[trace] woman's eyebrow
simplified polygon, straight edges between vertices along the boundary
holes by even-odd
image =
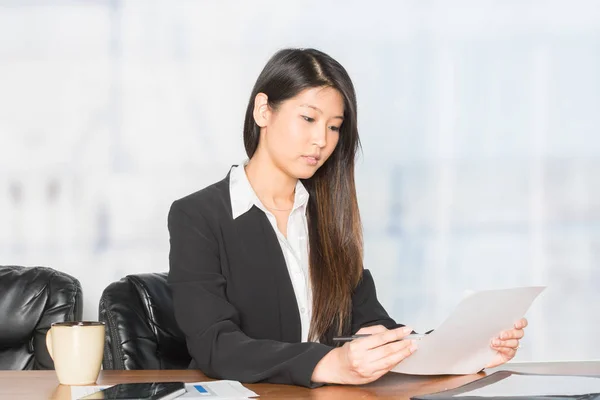
[[[313,105],[307,104],[303,104],[299,106],[302,107],[306,107],[311,108],[322,114],[323,114],[323,111],[317,107]],[[336,116],[332,118],[334,118],[343,120],[344,119],[343,116]]]

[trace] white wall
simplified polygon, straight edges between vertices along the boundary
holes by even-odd
[[[241,134],[243,115],[251,88],[264,63],[276,50],[288,46],[315,47],[330,53],[346,67],[357,86],[363,155],[358,167],[358,189],[365,231],[366,266],[374,272],[381,300],[394,317],[421,330],[437,327],[467,290],[538,284],[550,286],[529,313],[531,325],[517,360],[600,359],[600,178],[600,3],[593,1],[338,1],[334,2],[220,1],[89,1],[0,1],[0,264],[47,265],[79,277],[84,289],[84,318],[96,319],[98,299],[105,286],[127,274],[168,270],[167,210],[172,201],[222,178],[230,165],[244,158]]]

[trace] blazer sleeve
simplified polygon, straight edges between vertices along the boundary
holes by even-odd
[[[394,329],[405,325],[396,323],[387,313],[383,307],[378,301],[374,282],[371,274],[369,270],[365,269],[361,280],[355,290],[352,297],[352,318],[351,331],[353,335],[361,328],[376,325],[382,325],[389,329]]]
[[[188,350],[199,368],[208,376],[221,379],[231,379],[249,383],[263,381],[282,384],[292,384],[310,387],[322,386],[311,381],[311,377],[316,364],[333,348],[319,343],[290,343],[250,338],[241,331],[239,311],[228,301],[225,290],[227,283],[221,271],[218,242],[206,219],[198,213],[185,213],[177,200],[171,207],[168,218],[168,227],[170,235],[170,268],[168,280],[173,296],[175,318],[186,337]]]

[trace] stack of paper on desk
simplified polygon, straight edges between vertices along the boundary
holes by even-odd
[[[491,362],[495,354],[490,346],[492,338],[496,337],[501,331],[511,329],[516,321],[523,317],[536,297],[543,291],[546,287],[522,287],[500,290],[492,290],[473,293],[464,298],[454,311],[439,327],[418,342],[418,350],[409,357],[397,365],[392,371],[399,373],[422,375],[461,374],[470,374],[478,372]]]

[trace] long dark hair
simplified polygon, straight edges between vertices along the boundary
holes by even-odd
[[[259,144],[260,130],[253,117],[254,101],[258,93],[267,94],[269,106],[275,110],[282,102],[295,96],[305,89],[316,87],[330,87],[336,89],[344,99],[344,120],[340,130],[338,144],[328,160],[322,165],[312,177],[302,181],[310,195],[307,211],[310,249],[309,263],[313,295],[313,313],[309,335],[310,340],[321,339],[330,328],[339,335],[347,331],[351,320],[351,296],[362,276],[362,259],[363,253],[362,232],[356,194],[354,174],[355,157],[360,144],[357,127],[357,110],[355,90],[347,72],[339,63],[326,54],[314,49],[285,49],[276,53],[268,62],[260,74],[252,91],[246,113],[244,127],[244,145],[249,159],[253,156]]]

